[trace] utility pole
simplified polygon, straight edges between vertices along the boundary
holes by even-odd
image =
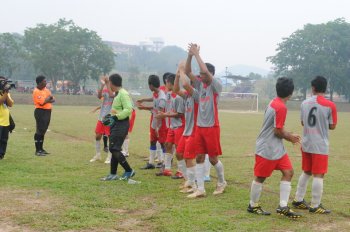
[[[228,84],[227,82],[228,74],[228,67],[226,67],[225,70],[226,83],[225,84],[225,92],[227,92],[227,88]]]

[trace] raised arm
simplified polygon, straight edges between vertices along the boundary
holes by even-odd
[[[7,102],[8,94],[7,90],[6,92],[5,90],[2,94],[1,96],[0,94],[0,104],[2,104],[6,102]]]
[[[185,62],[183,61],[182,60],[179,64],[178,69],[176,73],[174,84],[174,88],[173,91],[178,95],[182,97],[185,97],[185,92],[180,89],[180,79],[182,79],[182,81],[185,77]]]
[[[192,82],[194,82],[196,79],[196,77],[192,72],[191,64],[193,55],[194,55],[191,50],[192,45],[193,46],[197,46],[194,44],[190,43],[188,46],[188,55],[185,66],[185,74],[189,77]]]
[[[108,90],[108,94],[110,98],[114,98],[115,96],[115,94],[112,90],[110,84],[108,76],[107,78],[106,76],[104,80],[107,90]]]
[[[199,46],[195,45],[194,45],[190,47],[191,54],[192,53],[193,53],[199,66],[200,70],[201,77],[203,82],[209,85],[210,85],[213,79],[213,76],[209,71],[206,65],[202,59],[199,54],[199,50],[200,50]]]
[[[9,92],[8,95],[8,96],[6,100],[6,104],[8,107],[12,107],[14,103],[13,99],[11,97]]]
[[[182,83],[183,87],[187,92],[189,96],[192,96],[194,92],[194,88],[191,86],[189,82],[184,79],[182,79]]]
[[[97,95],[98,99],[101,99],[102,97],[102,92],[105,85],[105,81],[102,79],[100,80],[101,84],[100,88],[98,90]]]

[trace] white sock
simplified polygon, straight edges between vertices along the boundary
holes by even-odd
[[[178,162],[178,169],[183,175],[187,180],[186,168],[186,164],[184,159],[180,160]]]
[[[308,181],[310,177],[310,175],[308,175],[304,172],[300,175],[297,187],[296,195],[295,196],[295,200],[299,202],[302,201],[303,201],[307,188]]]
[[[210,176],[210,174],[211,166],[212,166],[209,160],[209,157],[207,153],[205,156],[205,176]]]
[[[286,207],[288,204],[288,202],[291,190],[291,182],[287,181],[280,181],[280,207]]]
[[[95,143],[96,154],[100,154],[100,141],[98,140],[96,140]]]
[[[149,162],[147,163],[152,164],[154,164],[155,154],[156,156],[156,150],[151,150],[150,148],[150,153]]]
[[[195,174],[197,182],[198,190],[201,191],[205,191],[204,186],[204,177],[205,167],[204,163],[197,163],[196,166],[195,170]]]
[[[165,154],[167,154],[162,151],[164,150],[161,150],[161,151],[160,155],[161,153],[160,159],[163,164],[165,161]]]
[[[220,183],[220,184],[225,182],[224,175],[224,169],[223,165],[220,160],[219,160],[215,166],[214,166],[216,170],[218,178],[218,183]]]
[[[323,191],[323,178],[315,177],[313,178],[312,187],[312,194],[311,207],[315,208],[319,206],[320,205]]]
[[[165,154],[165,169],[170,170],[171,170],[171,163],[173,155],[174,154],[166,153]]]
[[[124,154],[128,154],[129,153],[128,150],[130,139],[125,139],[122,146],[122,151]]]
[[[163,161],[164,159],[163,155],[163,151],[160,143],[158,141],[156,144],[157,149],[156,147],[156,154],[159,161]]]
[[[195,169],[196,166],[192,166],[194,167],[187,167],[187,179],[189,183],[191,186],[195,184],[195,171],[196,167]]]
[[[251,207],[255,207],[258,206],[259,200],[261,195],[262,189],[263,184],[255,181],[256,180],[254,180],[251,185],[250,200],[250,205]]]

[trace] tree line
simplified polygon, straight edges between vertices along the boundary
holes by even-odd
[[[330,97],[332,99],[335,92],[339,94],[345,95],[348,100],[350,100],[350,25],[342,18],[322,24],[306,24],[303,29],[298,30],[288,37],[283,39],[278,45],[276,55],[266,58],[274,64],[274,71],[276,76],[284,75],[293,78],[297,89],[302,93],[305,99],[307,89],[310,89],[310,82],[313,77],[317,75],[325,76],[328,80]]]
[[[55,84],[59,80],[68,80],[73,82],[77,86],[83,84],[89,79],[98,81],[99,77],[114,71],[121,72],[125,74],[127,78],[126,83],[132,88],[138,88],[144,85],[145,79],[143,74],[154,72],[160,74],[166,71],[175,71],[177,62],[186,56],[186,51],[176,46],[169,46],[165,47],[159,52],[148,51],[136,46],[128,53],[114,53],[112,47],[105,42],[98,36],[96,32],[78,26],[71,20],[60,19],[58,22],[50,25],[39,24],[35,27],[26,29],[24,35],[5,33],[0,34],[0,74],[10,78],[29,80],[30,79],[34,80],[35,76],[39,73],[44,75]]]
[[[98,81],[99,76],[115,71],[123,73],[126,78],[126,86],[134,89],[146,87],[147,75],[151,73],[161,74],[170,71],[175,72],[177,62],[187,56],[186,50],[175,46],[166,46],[159,52],[148,51],[136,46],[128,53],[114,53],[112,48],[99,37],[96,32],[78,26],[71,20],[60,19],[57,23],[49,25],[39,24],[35,27],[26,29],[23,35],[6,33],[0,34],[0,74],[11,78],[15,76],[16,79],[33,79],[39,73],[43,74],[54,83],[58,80],[69,80],[78,85],[90,79]],[[324,75],[329,80],[329,92],[332,100],[334,92],[345,96],[350,101],[350,25],[343,18],[321,24],[308,24],[293,33],[289,37],[285,38],[277,45],[276,54],[267,58],[274,66],[273,71],[275,77],[283,75],[294,78],[296,89],[305,97],[311,79],[317,75]]]

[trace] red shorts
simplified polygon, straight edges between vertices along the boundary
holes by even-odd
[[[171,143],[177,145],[178,145],[179,142],[182,136],[184,129],[183,125],[182,127],[181,127],[174,129],[169,128],[168,131],[166,141],[166,143]]]
[[[311,153],[307,153],[302,151],[302,170],[306,172],[310,172],[313,174],[323,174],[327,173],[328,169],[328,155],[316,154]]]
[[[97,134],[99,134],[109,136],[110,134],[110,128],[109,126],[105,126],[102,122],[98,120],[96,125],[95,132]]]
[[[194,159],[196,158],[195,147],[195,137],[193,136],[182,136],[177,147],[177,153],[183,154],[183,157],[186,159]]]
[[[222,152],[220,142],[220,127],[207,127],[209,128],[201,127],[196,127],[195,136],[195,140],[196,154],[207,154],[210,156],[217,156],[222,155]]]
[[[293,168],[290,160],[287,153],[284,156],[277,160],[269,160],[258,155],[255,155],[255,159],[254,174],[257,177],[267,177],[271,176],[272,172],[275,170],[292,170]]]
[[[164,120],[163,119],[162,126],[159,128],[158,133],[158,137],[156,132],[157,131],[150,126],[150,141],[153,142],[157,142],[157,141],[162,144],[165,143],[167,135],[168,128],[167,130],[167,128]]]
[[[133,109],[130,120],[129,121],[130,124],[128,132],[131,133],[133,129],[136,116],[136,111],[134,110]]]

